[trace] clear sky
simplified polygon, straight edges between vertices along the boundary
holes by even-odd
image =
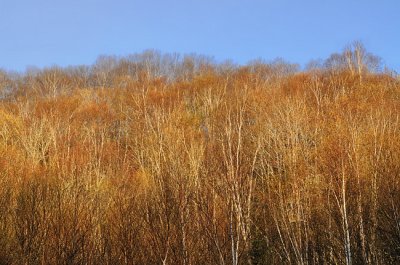
[[[0,68],[22,71],[28,66],[38,66],[92,64],[99,55],[125,55],[140,52],[146,49],[155,49],[164,52],[194,53],[212,56],[217,60],[231,59],[238,63],[245,63],[252,59],[261,58],[269,60],[279,56],[289,61],[304,64],[311,59],[326,58],[333,52],[341,51],[344,46],[354,40],[362,40],[368,50],[382,57],[388,66],[400,73],[400,0],[220,0],[35,0],[0,0]]]

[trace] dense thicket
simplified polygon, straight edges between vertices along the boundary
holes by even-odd
[[[299,71],[297,66],[278,60],[269,63],[257,61],[245,66],[236,66],[230,63],[216,64],[207,58],[198,56],[181,57],[150,52],[125,58],[103,57],[90,67],[34,69],[20,75],[0,72],[0,264],[400,264],[400,82],[395,76],[379,72],[378,60],[359,45],[355,45],[321,63],[314,63],[305,71]]]

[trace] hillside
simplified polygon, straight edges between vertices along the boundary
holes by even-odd
[[[303,69],[279,59],[271,62],[258,61],[242,66],[226,63],[215,63],[208,57],[167,55],[150,51],[130,57],[101,57],[94,65],[63,68],[32,69],[22,74],[0,72],[0,264],[400,264],[400,82],[396,75],[380,70],[378,58],[368,53],[359,45]]]

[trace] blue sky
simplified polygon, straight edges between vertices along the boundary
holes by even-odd
[[[244,63],[257,58],[272,59],[279,56],[289,61],[304,64],[311,59],[325,58],[334,52],[340,51],[347,44],[354,40],[362,40],[369,51],[382,57],[389,67],[400,73],[400,0],[268,0],[261,1],[257,0],[146,0],[140,1],[130,0],[0,0],[0,68],[22,71],[28,66],[38,66],[92,64],[99,55],[125,55],[140,52],[146,49],[156,49],[163,52],[196,53],[212,56],[219,61],[230,59],[238,63]]]

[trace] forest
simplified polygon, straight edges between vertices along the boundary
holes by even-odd
[[[305,68],[278,58],[272,61],[256,60],[242,66],[231,62],[216,62],[211,58],[199,55],[164,54],[153,50],[127,56],[101,56],[91,65],[65,67],[31,68],[22,73],[0,70],[0,264],[219,264],[223,265],[254,264],[400,264],[400,78],[395,72],[383,67],[380,58],[367,51],[361,43],[354,43],[325,59],[312,61]]]

